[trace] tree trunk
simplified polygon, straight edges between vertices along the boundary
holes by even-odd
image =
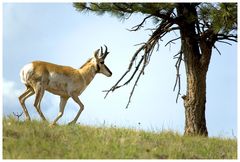
[[[206,124],[205,113],[206,93],[206,74],[203,70],[196,68],[195,67],[192,71],[187,73],[187,92],[186,96],[183,97],[184,101],[185,113],[185,130],[184,134],[187,135],[200,135],[207,136],[208,134]]]
[[[181,38],[182,47],[184,58],[185,65],[186,69],[187,83],[187,90],[186,94],[182,98],[184,99],[185,115],[185,130],[184,135],[195,135],[208,136],[208,131],[207,131],[205,115],[206,93],[206,77],[211,55],[211,51],[212,47],[208,45],[205,40],[199,40],[199,37],[196,32],[195,27],[198,22],[196,10],[194,5],[190,4],[179,4],[177,9],[178,15],[182,18],[179,22]]]
[[[207,67],[203,63],[202,58],[203,60],[203,54],[199,55],[197,50],[192,47],[192,41],[190,38],[182,41],[183,50],[184,54],[184,59],[186,68],[187,84],[187,90],[186,95],[182,97],[184,99],[185,115],[185,130],[184,134],[187,135],[200,135],[207,136],[208,134],[206,124],[205,114],[206,94],[206,83]]]

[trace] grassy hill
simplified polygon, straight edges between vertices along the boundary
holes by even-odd
[[[173,132],[165,132],[153,133],[131,129],[98,127],[92,127],[81,125],[65,126],[57,126],[53,128],[48,127],[48,123],[44,123],[39,121],[25,122],[17,121],[12,118],[3,118],[3,159],[237,159],[237,139],[227,139],[212,138],[196,137],[185,137]]]

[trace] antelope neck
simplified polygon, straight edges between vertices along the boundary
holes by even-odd
[[[97,73],[96,68],[94,65],[95,64],[90,63],[88,64],[87,64],[83,67],[80,69],[80,72],[85,81],[85,82],[87,85],[92,81],[96,74]]]

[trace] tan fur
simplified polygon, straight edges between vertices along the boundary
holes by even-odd
[[[84,106],[78,97],[86,88],[90,83],[93,79],[97,73],[102,73],[108,77],[112,75],[111,71],[103,64],[100,62],[104,61],[98,54],[99,50],[94,52],[94,57],[88,60],[80,69],[76,69],[68,66],[64,66],[46,62],[40,61],[35,61],[31,63],[24,66],[20,73],[21,78],[22,82],[26,85],[27,89],[20,97],[19,95],[19,100],[24,111],[26,118],[30,121],[30,117],[26,108],[25,103],[26,99],[34,94],[36,94],[34,105],[37,111],[43,120],[47,120],[41,111],[40,104],[45,90],[49,91],[49,92],[60,96],[60,108],[59,113],[52,125],[55,125],[59,118],[63,115],[64,109],[68,99],[71,97],[79,106],[79,110],[77,115],[71,123],[76,123],[77,120],[84,108]]]

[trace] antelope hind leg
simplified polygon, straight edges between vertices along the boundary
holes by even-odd
[[[35,93],[32,88],[28,87],[27,88],[23,94],[19,96],[19,101],[23,109],[24,115],[25,113],[26,120],[29,120],[30,122],[31,119],[25,104],[25,100],[29,97],[33,95]]]

